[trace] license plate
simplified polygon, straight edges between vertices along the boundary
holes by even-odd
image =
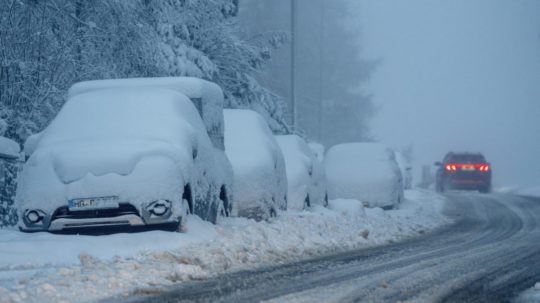
[[[463,165],[465,166],[462,166],[462,170],[467,171],[474,171],[475,169],[475,167],[471,165],[472,166],[466,165],[468,166]]]
[[[83,210],[102,209],[119,208],[118,197],[97,197],[95,198],[85,198],[73,199],[68,202],[68,209],[74,211]]]

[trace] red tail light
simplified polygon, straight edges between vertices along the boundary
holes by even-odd
[[[446,164],[444,167],[446,171],[447,171],[451,172],[460,170],[467,171],[473,171],[477,170],[483,172],[487,172],[491,169],[489,164]]]

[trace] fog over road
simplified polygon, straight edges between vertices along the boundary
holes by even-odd
[[[129,302],[256,302],[260,301],[281,302],[392,302],[410,300],[416,302],[507,302],[540,279],[540,199],[498,194],[485,195],[474,193],[456,192],[447,194],[448,200],[446,214],[456,219],[456,223],[437,232],[411,241],[369,249],[364,249],[327,257],[270,268],[226,274],[204,281],[183,283],[165,293],[152,297],[131,297]]]

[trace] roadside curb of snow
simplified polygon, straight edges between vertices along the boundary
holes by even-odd
[[[161,292],[168,286],[185,281],[206,279],[220,273],[286,263],[319,256],[399,241],[428,233],[450,223],[449,219],[442,215],[443,198],[431,192],[414,190],[407,193],[408,198],[398,210],[365,209],[355,200],[332,200],[329,208],[315,207],[308,211],[282,213],[279,217],[266,222],[258,222],[241,218],[228,218],[218,227],[194,217],[190,223],[194,234],[200,229],[206,229],[207,240],[179,244],[177,249],[138,252],[129,257],[115,257],[111,260],[103,260],[83,252],[79,254],[80,265],[64,266],[51,271],[38,272],[29,277],[24,277],[7,287],[0,286],[0,302],[55,302],[92,301],[113,296],[124,296],[132,294],[153,294]]]

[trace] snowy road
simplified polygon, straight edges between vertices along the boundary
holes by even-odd
[[[455,218],[457,223],[434,234],[407,242],[377,248],[367,249],[271,268],[227,274],[203,281],[184,283],[168,292],[152,297],[131,297],[128,302],[158,302],[209,301],[246,302],[266,301],[277,302],[311,302],[315,300],[323,302],[393,302],[409,300],[416,302],[505,302],[540,280],[540,199],[526,198],[500,194],[450,193],[446,214]]]

